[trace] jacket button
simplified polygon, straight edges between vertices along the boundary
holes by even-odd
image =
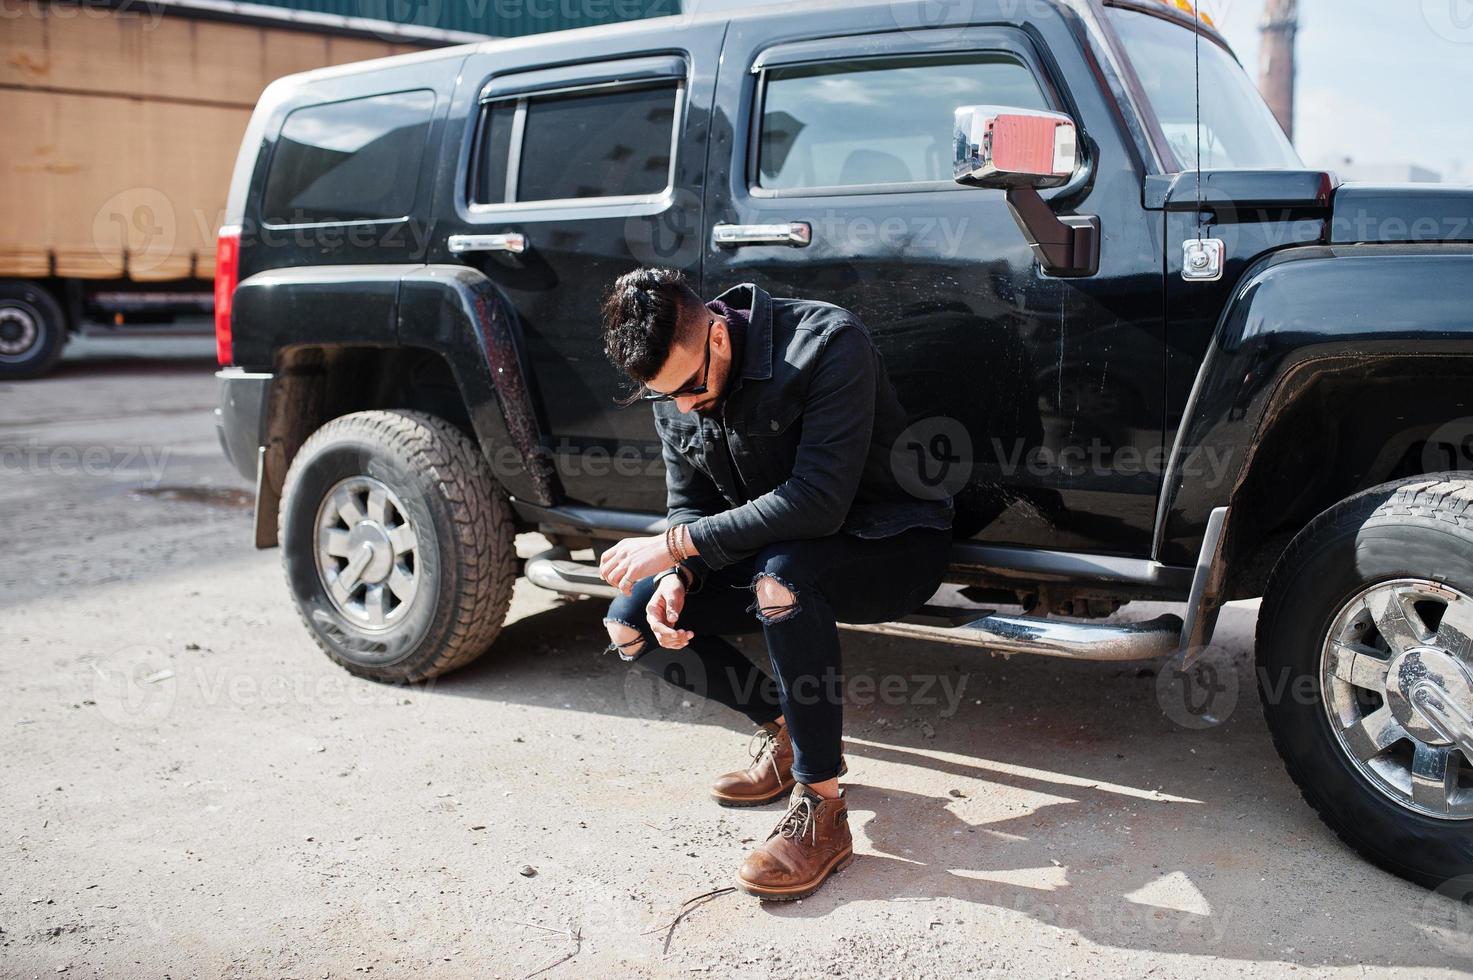
[[[779,423],[777,419],[771,419],[770,426],[773,432],[779,430]]]

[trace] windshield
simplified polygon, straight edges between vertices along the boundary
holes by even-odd
[[[1241,66],[1218,44],[1204,38],[1200,44],[1201,64],[1202,132],[1201,169],[1303,169],[1303,163]],[[1177,161],[1174,170],[1196,169],[1197,150],[1193,135],[1195,113],[1194,46],[1192,30],[1159,17],[1121,8],[1106,8],[1108,13]]]

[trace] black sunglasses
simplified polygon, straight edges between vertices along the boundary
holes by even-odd
[[[639,399],[649,402],[669,401],[681,396],[706,394],[708,377],[710,354],[710,338],[711,330],[715,323],[715,319],[709,319],[705,346],[705,355],[701,372],[701,380],[699,384],[685,386],[671,392],[665,393],[657,392],[645,387]]]

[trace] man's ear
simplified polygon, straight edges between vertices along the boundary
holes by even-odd
[[[731,348],[731,339],[727,322],[723,317],[713,317],[715,323],[712,329],[712,344],[718,349],[730,354]]]

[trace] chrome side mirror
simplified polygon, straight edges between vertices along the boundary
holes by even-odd
[[[974,186],[1001,188],[1024,186],[1051,188],[1066,184],[1079,169],[1078,139],[1074,121],[1067,115],[1048,111],[992,106],[961,106],[954,112],[954,180]]]
[[[1037,191],[1066,185],[1080,170],[1081,158],[1077,130],[1072,118],[1057,112],[993,106],[961,106],[954,113],[954,180],[963,185],[1006,190],[1009,209],[1044,271],[1059,277],[1091,276],[1098,271],[1100,234],[1098,217],[1074,215],[1059,217]]]

